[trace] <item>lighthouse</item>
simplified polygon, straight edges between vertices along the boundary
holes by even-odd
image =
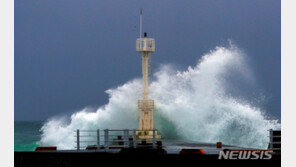
[[[155,52],[155,41],[153,38],[149,38],[148,39],[146,31],[143,38],[141,37],[142,29],[142,12],[141,10],[140,17],[140,37],[137,39],[136,44],[136,48],[137,52],[141,53],[142,61],[142,82],[143,86],[142,99],[138,100],[138,106],[139,114],[138,123],[139,123],[138,127],[140,131],[138,132],[138,136],[141,136],[141,138],[148,138],[143,136],[148,136],[153,135],[153,131],[155,134],[154,125],[154,120],[153,122],[154,114],[154,100],[150,99],[149,98],[149,92],[148,90],[149,82],[148,78],[150,73],[151,67],[151,53]],[[161,136],[157,135],[159,139],[159,137]]]
[[[137,41],[137,50],[142,56],[142,69],[143,91],[142,95],[143,99],[139,100],[138,101],[138,108],[140,112],[139,115],[139,129],[142,130],[152,130],[153,128],[153,118],[154,104],[154,100],[149,99],[148,82],[149,71],[148,67],[151,67],[149,59],[150,60],[151,59],[150,54],[155,51],[155,41],[153,38],[149,38],[147,37],[147,33],[145,31],[144,36],[144,38],[138,38]]]

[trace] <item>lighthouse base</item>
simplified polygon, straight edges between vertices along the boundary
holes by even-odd
[[[137,138],[137,139],[144,140],[144,139],[148,142],[153,142],[153,130],[143,130],[141,131],[142,130],[136,132]],[[158,135],[157,130],[155,130],[155,139],[158,140],[156,139],[161,139],[161,135]]]

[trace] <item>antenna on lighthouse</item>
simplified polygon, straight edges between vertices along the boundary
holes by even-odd
[[[141,39],[142,29],[142,7],[140,10],[140,37]]]

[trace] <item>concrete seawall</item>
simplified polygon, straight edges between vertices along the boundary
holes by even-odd
[[[133,152],[116,153],[96,152],[74,152],[76,151],[68,152],[57,151],[49,152],[14,152],[14,159],[15,167],[36,167],[34,166],[43,167],[56,167],[61,166],[65,167],[80,166],[86,167],[87,166],[96,166],[117,165],[142,166],[138,164],[141,163],[150,164],[161,163],[165,164],[177,162],[176,163],[182,162],[182,166],[186,164],[192,164],[189,166],[200,166],[200,162],[208,164],[207,166],[212,164],[221,165],[249,165],[256,166],[260,165],[267,166],[281,166],[281,159],[280,155],[274,155],[271,160],[219,160],[217,155],[191,155],[169,154],[164,154],[157,151],[147,153],[131,151]]]

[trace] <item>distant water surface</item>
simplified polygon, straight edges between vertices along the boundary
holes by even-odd
[[[40,131],[39,131],[42,126],[43,122],[39,121],[15,121],[14,124],[14,151],[33,151],[38,146],[37,142],[39,141],[41,137],[39,136],[41,135]]]

